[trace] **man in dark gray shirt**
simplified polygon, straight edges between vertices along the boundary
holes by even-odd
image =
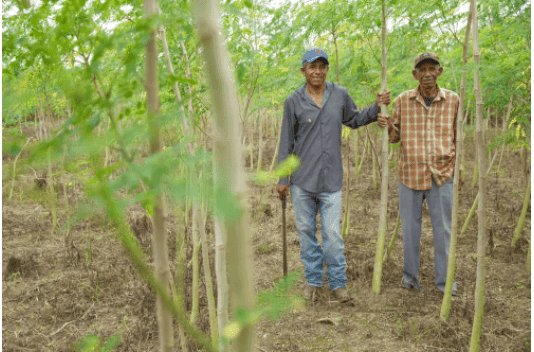
[[[290,154],[296,154],[301,160],[301,167],[289,178],[280,179],[277,188],[280,198],[290,190],[300,244],[301,258],[304,264],[307,283],[304,295],[310,300],[314,300],[316,289],[323,284],[323,261],[327,264],[327,273],[329,285],[336,298],[346,302],[349,298],[346,287],[346,264],[343,239],[340,235],[341,199],[342,180],[343,176],[341,152],[341,133],[342,125],[355,128],[377,121],[380,103],[390,104],[389,91],[377,95],[376,104],[359,111],[345,88],[325,80],[329,68],[328,55],[321,48],[312,48],[303,55],[301,72],[306,79],[306,83],[290,95],[285,104],[278,159],[279,164]],[[323,249],[316,239],[316,217],[318,210],[321,215]]]

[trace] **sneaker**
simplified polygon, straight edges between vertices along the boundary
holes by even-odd
[[[342,303],[345,302],[349,301],[351,299],[346,288],[339,288],[333,291],[334,297],[342,302]]]
[[[304,292],[304,296],[308,301],[313,302],[317,300],[317,291],[318,287],[316,286],[306,285]]]

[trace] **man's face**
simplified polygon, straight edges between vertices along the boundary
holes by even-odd
[[[310,63],[305,63],[305,67],[302,67],[301,70],[302,74],[306,77],[307,84],[318,88],[322,86],[325,82],[326,77],[329,67],[323,60],[318,59]]]
[[[419,81],[421,86],[425,88],[429,88],[435,86],[437,82],[437,78],[442,74],[443,68],[436,63],[432,61],[424,62],[413,70],[412,73],[415,79]]]

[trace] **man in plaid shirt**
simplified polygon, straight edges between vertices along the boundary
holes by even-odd
[[[378,122],[381,127],[388,125],[390,143],[401,142],[399,168],[399,204],[402,223],[404,262],[402,289],[420,289],[418,277],[420,262],[421,221],[423,200],[426,199],[430,214],[434,235],[435,283],[442,293],[445,287],[451,226],[453,186],[453,174],[455,165],[456,127],[456,118],[460,99],[456,93],[439,87],[436,80],[443,72],[438,55],[429,51],[418,55],[414,62],[413,77],[419,81],[419,86],[400,94],[395,103],[392,117],[378,114]],[[456,281],[453,285],[453,295],[459,299]]]

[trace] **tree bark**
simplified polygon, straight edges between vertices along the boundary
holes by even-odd
[[[358,158],[359,160],[358,149],[359,131],[360,130],[356,130],[355,129],[353,138],[354,148],[354,169],[356,173],[358,166]]]
[[[383,264],[387,260],[389,253],[391,253],[401,224],[400,213],[400,209],[396,220],[396,223],[392,237],[386,250],[383,257]]]
[[[365,159],[366,154],[369,148],[369,140],[368,138],[364,138],[365,140],[362,153],[360,160],[360,162],[356,171],[356,176],[358,176],[360,172],[363,165],[363,162]]]
[[[451,225],[451,236],[449,249],[447,275],[440,315],[441,319],[447,320],[450,310],[451,303],[455,269],[456,251],[458,227],[459,184],[461,159],[462,155],[463,139],[463,117],[465,98],[465,91],[467,70],[466,66],[468,59],[468,52],[470,31],[472,18],[470,11],[468,18],[463,47],[463,64],[460,91],[460,98],[458,111],[456,121],[456,154],[454,175],[453,184],[453,203]]]
[[[202,220],[200,230],[200,237],[202,248],[202,254],[205,282],[206,295],[208,303],[209,320],[212,343],[214,349],[218,348],[219,339],[219,335],[217,321],[217,315],[215,305],[215,299],[214,295],[211,271],[209,261],[209,251],[206,233],[207,209],[201,206],[201,218]]]
[[[199,313],[199,252],[200,248],[199,233],[199,207],[197,204],[193,204],[192,211],[192,234],[191,239],[193,247],[191,263],[192,263],[192,289],[191,298],[192,302],[191,305],[190,322],[194,325]]]
[[[465,232],[466,231],[471,219],[474,214],[476,209],[477,209],[479,197],[479,193],[477,193],[477,195],[462,227],[460,234],[461,237]],[[486,177],[488,177],[493,165],[497,155],[497,151],[494,155],[490,164],[486,171]]]
[[[372,289],[376,294],[380,294],[383,264],[384,250],[387,227],[388,183],[388,147],[389,143],[388,130],[387,126],[382,129],[382,173],[381,194],[380,211],[378,235],[376,246],[374,267]],[[382,46],[381,85],[381,90],[383,94],[387,89],[387,62],[386,39],[387,32],[386,25],[386,0],[382,0],[382,34],[381,38]],[[389,115],[388,108],[386,104],[381,104],[381,113],[385,115]]]
[[[524,222],[528,208],[528,205],[530,201],[531,189],[531,180],[529,177],[527,186],[526,186],[524,195],[523,204],[522,210],[515,230],[511,245],[514,248],[517,242],[521,237],[521,233],[524,225]]]
[[[346,189],[345,187],[346,199],[345,210],[344,217],[342,222],[341,235],[343,239],[344,239],[350,227],[350,164],[349,160],[350,150],[350,144],[349,140],[350,136],[348,136],[346,146],[347,144],[346,155],[346,168],[347,166],[346,173],[347,174],[346,181]]]
[[[475,311],[469,352],[479,352],[484,306],[485,268],[485,257],[486,237],[485,220],[486,214],[485,210],[486,202],[486,182],[487,176],[485,168],[486,166],[483,133],[483,105],[481,92],[480,73],[480,56],[478,26],[478,14],[476,4],[476,0],[471,0],[471,5],[473,20],[473,55],[475,63],[474,82],[476,101],[476,122],[477,150],[479,165],[479,193],[478,216],[477,264],[477,270],[475,296]]]
[[[152,28],[150,31],[151,38],[146,45],[146,74],[145,85],[147,96],[147,112],[149,125],[150,141],[150,153],[155,154],[161,151],[160,131],[156,118],[159,112],[157,61],[158,54],[156,40],[156,28]],[[170,292],[170,272],[168,259],[167,238],[166,217],[165,200],[163,194],[159,194],[155,200],[153,210],[153,226],[154,233],[153,240],[153,247],[156,277],[164,286],[164,290],[168,295]],[[160,346],[160,350],[166,352],[174,351],[173,322],[171,313],[165,306],[162,297],[158,294],[157,301],[157,310]],[[144,0],[144,17],[147,18],[157,15],[157,6],[155,0]]]
[[[228,296],[229,292],[227,276],[226,261],[227,239],[227,235],[224,229],[224,224],[218,218],[214,219],[215,243],[215,265],[217,285],[217,313],[219,337],[218,343],[220,352],[224,352],[228,350],[227,345],[223,339],[223,331],[228,322]],[[217,158],[218,154],[214,153],[214,157]]]
[[[502,127],[502,133],[503,137],[507,129],[507,121],[509,120],[512,108],[513,100],[513,95],[512,95],[509,100],[507,110],[506,116],[503,120]],[[496,171],[499,173],[503,157],[505,146],[504,141],[501,147],[501,150],[499,163]]]
[[[251,244],[247,235],[247,215],[245,203],[245,180],[242,165],[239,124],[239,112],[236,91],[233,84],[227,52],[223,45],[223,39],[220,34],[218,2],[214,0],[196,0],[194,11],[196,25],[206,64],[210,85],[213,109],[215,113],[214,148],[216,154],[215,163],[215,171],[216,193],[229,193],[229,199],[237,208],[232,216],[223,213],[222,209],[226,207],[228,203],[222,204],[222,199],[216,202],[217,216],[222,220],[225,230],[228,235],[228,256],[233,259],[229,262],[229,281],[231,305],[235,309],[241,309],[250,312],[254,305],[252,270],[252,251]],[[255,331],[252,321],[239,326],[235,339],[235,350],[242,352],[253,352],[255,343]]]
[[[186,78],[190,79],[191,77],[189,59],[187,51],[183,42],[184,41],[180,41],[180,45],[182,49],[182,51],[184,55],[184,59],[186,64]],[[189,118],[193,118],[193,111],[192,88],[190,83],[187,84],[188,100],[188,108]]]

